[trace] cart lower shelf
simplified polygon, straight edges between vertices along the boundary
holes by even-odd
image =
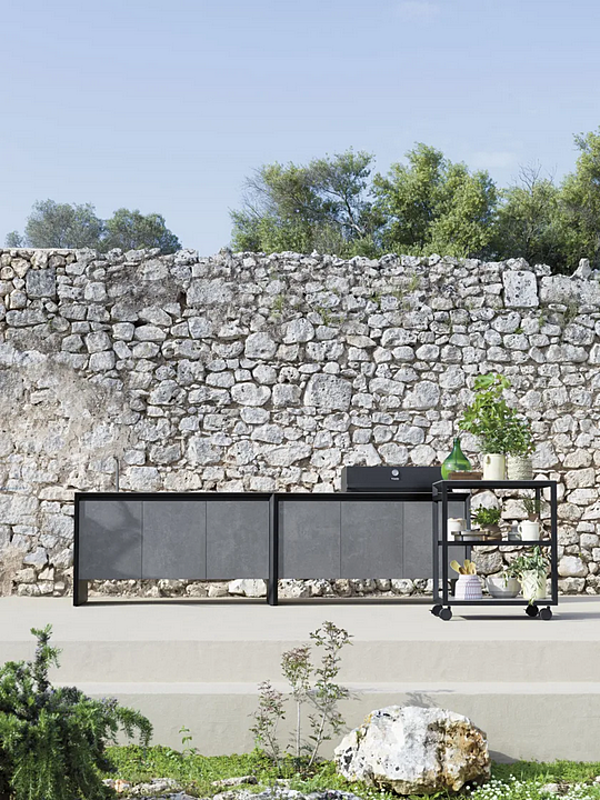
[[[436,602],[431,609],[431,613],[435,616],[445,621],[452,619],[452,611],[451,607],[455,605],[468,606],[488,606],[492,605],[497,606],[524,606],[525,613],[530,617],[534,618],[538,617],[543,620],[550,620],[552,617],[551,605],[557,605],[557,602],[547,598],[539,599],[532,603],[523,599],[508,599],[485,598],[476,600],[452,600],[442,603]]]

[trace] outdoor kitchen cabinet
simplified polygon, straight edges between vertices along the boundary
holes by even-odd
[[[110,493],[102,494],[82,493],[76,495],[74,561],[74,604],[79,605],[87,601],[87,584],[88,580],[159,579],[198,579],[268,578],[270,546],[270,495],[259,493]]]
[[[158,579],[227,580],[238,578],[262,578],[268,580],[267,603],[276,605],[279,578],[425,578],[432,574],[430,533],[432,513],[431,493],[382,493],[165,493],[77,493],[75,502],[74,605],[86,603],[89,580]],[[460,499],[451,504],[452,513],[466,517],[468,509]],[[449,548],[448,559],[456,558],[462,548]]]

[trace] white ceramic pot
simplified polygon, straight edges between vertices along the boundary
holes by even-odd
[[[540,526],[538,521],[524,520],[518,524],[518,532],[520,533],[522,540],[540,540]]]
[[[483,455],[482,459],[483,475],[483,480],[498,481],[505,480],[505,458],[504,454],[488,454]]]
[[[448,529],[448,535],[460,533],[466,529],[466,520],[463,518],[449,518],[447,523]]]
[[[455,586],[455,600],[473,600],[482,599],[482,591],[480,579],[477,575],[466,575],[460,574]]]
[[[533,470],[532,461],[530,457],[511,456],[509,455],[506,460],[507,476],[509,480],[533,480]]]
[[[514,578],[506,578],[501,573],[500,575],[488,576],[486,580],[486,584],[488,591],[493,598],[513,598],[517,596],[521,588],[518,580]]]
[[[523,572],[520,582],[522,594],[524,599],[530,601],[545,598],[546,594],[546,575],[540,575],[533,570]]]

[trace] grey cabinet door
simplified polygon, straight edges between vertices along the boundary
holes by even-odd
[[[268,579],[269,573],[269,499],[253,500],[249,499],[215,500],[206,502],[206,530],[207,544],[206,557],[207,579],[260,578]]]
[[[142,504],[140,500],[97,500],[87,499],[81,501],[79,508],[79,580],[110,579],[140,579],[142,575],[142,536],[141,532]]]
[[[393,578],[402,576],[403,564],[403,501],[371,501],[347,500],[341,502],[341,578]]]
[[[430,578],[433,574],[433,562],[432,524],[433,508],[431,502],[413,502],[407,501],[404,505],[404,566],[401,578]],[[453,501],[449,503],[449,516],[465,517],[465,508],[463,503],[459,501]],[[449,561],[458,557],[454,549],[449,557]],[[439,510],[441,514],[441,505]]]
[[[143,501],[142,578],[189,579],[206,579],[206,500],[170,499],[166,498]]]
[[[279,501],[279,578],[341,578],[340,560],[341,556],[340,536],[341,532],[341,502],[336,500],[332,501],[312,499],[308,501],[297,501],[283,499]]]

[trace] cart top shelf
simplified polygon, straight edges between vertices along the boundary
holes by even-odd
[[[506,490],[517,489],[543,489],[556,487],[557,481],[542,479],[544,480],[506,480],[500,481],[478,480],[441,480],[432,484],[433,500],[439,500],[444,489],[448,495],[455,493],[458,490],[473,490],[496,489]]]

